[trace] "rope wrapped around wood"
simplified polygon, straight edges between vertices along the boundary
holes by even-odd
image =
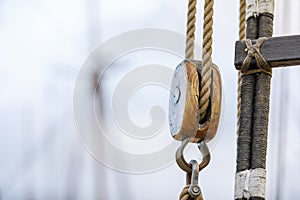
[[[186,185],[183,189],[179,197],[180,200],[203,200],[203,197],[201,193],[200,194],[199,196],[195,198],[191,197],[188,191],[190,185]]]
[[[263,73],[270,74],[268,75],[272,76],[272,70],[270,66],[266,60],[261,53],[260,50],[261,45],[262,45],[267,38],[265,37],[261,37],[263,38],[259,38],[256,42],[256,44],[252,44],[252,42],[250,39],[246,39],[245,42],[247,48],[245,50],[247,53],[247,55],[243,63],[241,68],[242,76],[245,75],[253,74],[262,72]],[[257,65],[258,69],[249,69],[250,67],[251,62],[253,58],[255,58]]]

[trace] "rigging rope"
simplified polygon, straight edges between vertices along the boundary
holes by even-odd
[[[200,103],[200,120],[204,119],[206,115],[206,113],[209,103],[210,92],[211,80],[212,52],[212,45],[213,23],[213,10],[214,0],[205,0],[204,11],[204,16],[203,35],[202,56],[202,65],[201,82]]]
[[[209,103],[210,91],[211,82],[212,50],[212,45],[213,23],[213,10],[214,0],[205,0],[204,11],[203,35],[202,54],[202,64],[201,81],[200,104],[200,120],[203,120],[205,118]],[[196,12],[196,8],[197,0],[189,0],[188,9],[187,31],[186,34],[186,44],[185,55],[187,59],[194,59],[194,50],[195,32]]]
[[[186,36],[186,42],[185,57],[188,59],[194,59],[194,50],[195,32],[196,13],[196,8],[197,0],[189,0],[188,9],[187,29]]]
[[[205,0],[204,11],[203,33],[202,60],[202,69],[200,73],[201,80],[200,93],[200,101],[198,106],[200,107],[200,120],[203,120],[206,116],[207,111],[209,104],[211,94],[210,89],[212,82],[212,57],[211,59],[212,53],[213,15],[213,8],[214,0]],[[180,200],[203,200],[200,188],[198,185],[198,177],[199,171],[205,167],[209,163],[210,157],[209,151],[204,140],[198,141],[198,147],[201,152],[205,154],[202,161],[198,167],[197,161],[192,160],[192,173],[191,184],[187,183],[180,195]],[[185,55],[186,59],[190,60],[194,60],[195,36],[196,9],[197,0],[189,0],[188,7],[187,23],[186,40]],[[190,171],[190,165],[186,163],[183,157],[183,152],[181,151],[186,145],[189,141],[188,137],[182,141],[182,145],[177,151],[176,155],[180,152],[179,156],[176,156],[177,161],[178,165],[185,170],[187,164],[188,166],[186,171]]]
[[[239,25],[239,40],[243,40],[246,39],[246,0],[240,0],[240,8]],[[241,86],[242,82],[241,73],[239,70],[238,75],[238,96],[237,117],[238,118],[237,125],[238,127],[237,131],[239,129],[240,123],[241,104],[241,97],[240,99],[241,93]]]

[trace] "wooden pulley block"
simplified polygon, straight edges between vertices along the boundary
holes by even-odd
[[[215,137],[218,127],[221,110],[222,83],[220,73],[217,66],[213,63],[212,70],[212,82],[211,87],[210,102],[206,116],[201,122],[200,119],[200,91],[201,79],[200,74],[202,65],[201,61],[189,60],[185,60],[177,66],[173,78],[169,101],[169,123],[172,136],[177,140],[183,141],[182,140],[188,137],[190,142],[196,143],[202,140],[209,141]]]

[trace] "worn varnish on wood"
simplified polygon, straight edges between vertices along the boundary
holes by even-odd
[[[267,39],[261,46],[260,51],[263,57],[264,57],[271,67],[276,67],[289,66],[300,65],[300,34],[295,36],[276,37]],[[235,45],[235,65],[236,69],[240,70],[244,60],[247,56],[245,41],[237,41]],[[255,66],[255,62],[253,58],[252,67]],[[253,40],[253,44],[255,44],[255,40]]]
[[[195,143],[203,139],[207,142],[214,138],[218,128],[221,108],[221,77],[217,65],[212,65],[212,79],[210,103],[208,112],[204,122],[200,122],[199,91],[201,80],[200,74],[202,65],[200,61],[191,61],[185,60],[178,65],[175,71],[172,83],[169,104],[169,120],[171,135],[177,140],[182,140],[187,137],[189,137],[191,142]]]

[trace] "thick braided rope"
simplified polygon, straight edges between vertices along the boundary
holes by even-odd
[[[243,40],[246,39],[246,0],[240,0],[240,8],[239,25],[239,40]],[[241,104],[241,90],[242,78],[240,70],[238,73],[238,99],[237,112],[237,116],[238,120],[237,123],[238,129],[236,130],[239,130],[240,122]]]
[[[212,53],[212,45],[213,23],[213,10],[214,0],[205,0],[204,13],[203,37],[202,60],[202,65],[201,82],[200,103],[200,118],[201,120],[205,117],[206,113],[209,103],[210,92],[211,80],[211,75],[212,57],[211,59]]]
[[[183,189],[180,195],[179,199],[182,200],[203,200],[202,194],[201,194],[197,197],[196,198],[192,198],[189,194],[188,190],[190,185],[186,185]]]
[[[194,59],[194,50],[195,32],[196,14],[196,8],[197,0],[189,0],[188,9],[187,23],[186,42],[185,57],[188,59]]]

